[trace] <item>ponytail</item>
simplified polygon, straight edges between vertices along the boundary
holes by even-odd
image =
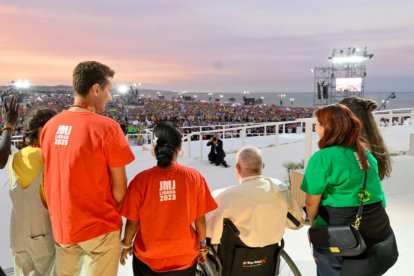
[[[163,122],[158,124],[154,129],[154,136],[156,143],[154,150],[155,156],[157,160],[157,165],[162,168],[165,168],[171,165],[171,163],[174,159],[176,154],[177,154],[178,150],[181,146],[181,135],[180,131],[178,127],[169,122]]]

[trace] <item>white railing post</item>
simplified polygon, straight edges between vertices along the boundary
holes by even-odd
[[[200,148],[200,160],[204,159],[203,158],[203,138],[201,130],[199,134]]]
[[[275,147],[278,147],[279,145],[279,129],[280,125],[278,124],[276,124],[275,127]]]
[[[411,133],[409,137],[409,150],[407,151],[407,155],[414,156],[414,133]]]
[[[414,120],[413,122],[414,116],[414,109],[410,109],[410,113],[408,117],[407,115],[408,118],[406,119],[410,121],[409,122],[408,124],[414,126]]]
[[[191,157],[191,141],[192,135],[190,134],[187,139],[187,145],[188,157],[192,158]]]
[[[246,130],[246,126],[244,126],[240,131],[241,147],[244,147],[245,145]]]

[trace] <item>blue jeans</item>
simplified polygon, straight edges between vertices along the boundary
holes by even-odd
[[[343,258],[338,256],[332,256],[321,254],[313,250],[313,253],[315,260],[317,268],[317,275],[320,276],[339,276],[341,271],[343,262]]]

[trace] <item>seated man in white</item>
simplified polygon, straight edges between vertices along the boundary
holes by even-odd
[[[248,247],[261,247],[281,242],[286,227],[297,229],[304,225],[303,213],[296,202],[291,196],[289,187],[276,179],[262,176],[262,170],[264,166],[261,155],[261,151],[254,147],[248,146],[239,150],[236,157],[236,176],[240,184],[229,188],[218,195],[215,199],[218,205],[217,209],[207,214],[207,237],[211,238],[211,244],[219,244],[223,229],[223,219],[228,218],[233,222],[240,232],[240,238]],[[300,223],[299,227],[295,226],[286,216],[289,211]]]

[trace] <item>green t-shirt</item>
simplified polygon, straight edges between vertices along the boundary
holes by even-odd
[[[336,146],[332,146],[320,150],[311,157],[307,165],[303,181],[300,188],[305,192],[312,195],[322,195],[320,205],[324,206],[341,207],[357,207],[359,204],[358,192],[363,188],[364,170],[360,168],[355,152],[352,148]],[[367,180],[366,189],[369,194],[369,199],[364,204],[374,203],[381,201],[385,208],[386,204],[381,182],[379,178],[377,161],[371,153],[367,151],[367,159],[370,166],[367,172]],[[325,224],[319,218],[316,218],[315,225]]]

